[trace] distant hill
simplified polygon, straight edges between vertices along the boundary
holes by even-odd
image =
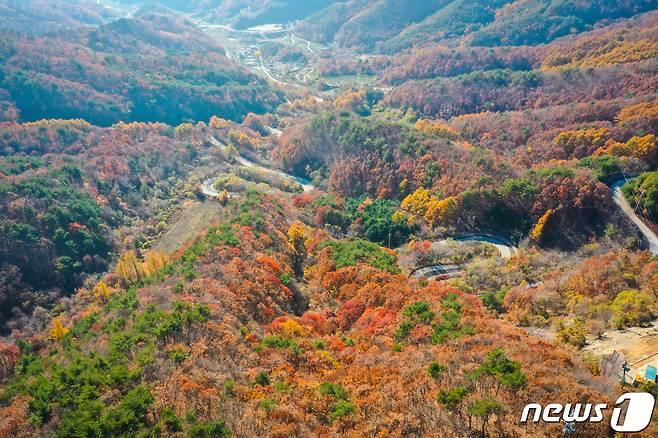
[[[0,27],[33,34],[48,32],[63,28],[85,25],[100,25],[105,23],[108,19],[113,17],[112,11],[91,0],[62,0],[55,2],[44,0],[0,0]]]
[[[0,109],[5,108],[4,115],[0,112],[0,119],[36,120],[43,118],[83,118],[97,125],[106,126],[121,120],[132,121],[156,121],[176,124],[186,121],[208,120],[213,115],[239,121],[250,112],[263,113],[273,108],[280,98],[264,81],[228,59],[223,49],[186,19],[168,12],[150,11],[137,13],[134,18],[117,20],[96,28],[86,27],[60,31],[45,38],[31,39],[8,30],[1,31],[0,58]]]
[[[654,0],[624,1],[595,0],[586,2],[575,0],[438,0],[428,1],[406,0],[356,0],[349,2],[335,3],[307,18],[298,27],[299,31],[308,38],[324,42],[335,42],[339,45],[365,51],[378,51],[392,53],[414,46],[420,46],[435,42],[450,43],[456,45],[463,43],[474,46],[533,45],[549,42],[559,37],[588,30],[616,19],[628,17],[657,8],[658,4]]]
[[[236,28],[246,28],[263,24],[278,23],[285,23],[302,19],[336,2],[329,0],[192,0],[188,1],[182,0],[158,0],[150,3],[156,3],[178,11],[192,13],[209,20],[224,24],[228,24]],[[149,3],[138,0],[119,0],[125,4],[140,4]]]
[[[393,106],[410,107],[424,114],[444,118],[484,111],[520,110],[601,99],[617,99],[649,95],[655,90],[658,46],[657,37],[658,12],[654,11],[579,34],[556,39],[549,44],[534,46],[476,46],[451,48],[439,43],[416,49],[394,57],[377,75],[396,87],[386,98]]]
[[[327,42],[336,41],[340,46],[368,49],[372,48],[379,42],[385,41],[396,36],[409,26],[424,19],[448,4],[450,0],[377,0],[375,1],[355,1],[342,4],[335,4],[315,14],[307,19],[300,25],[299,29],[310,37]],[[326,30],[324,34],[317,34],[315,28]]]

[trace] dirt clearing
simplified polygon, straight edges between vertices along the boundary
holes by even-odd
[[[216,201],[210,200],[204,201],[190,201],[183,207],[182,211],[164,234],[156,243],[153,247],[154,250],[163,251],[170,253],[177,251],[183,244],[193,239],[210,225],[215,222],[221,219],[225,207]]]

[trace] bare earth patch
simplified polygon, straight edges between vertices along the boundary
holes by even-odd
[[[153,247],[154,250],[171,253],[177,250],[185,243],[193,239],[203,231],[211,224],[221,219],[224,207],[219,202],[211,200],[201,201],[190,201],[187,203],[178,217],[160,239],[156,243]]]
[[[582,350],[598,356],[607,355],[615,351],[619,351],[624,357],[631,367],[630,376],[634,376],[639,373],[643,375],[647,365],[651,365],[658,366],[658,320],[648,327],[634,327],[623,330],[618,330],[605,332],[602,339],[594,339]]]

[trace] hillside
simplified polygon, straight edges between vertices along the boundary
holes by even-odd
[[[34,39],[4,30],[0,57],[3,61],[0,71],[0,94],[5,111],[2,118],[32,121],[44,118],[83,118],[96,125],[107,126],[119,121],[159,121],[176,124],[189,120],[208,120],[213,114],[239,121],[250,112],[262,113],[273,108],[281,97],[263,81],[225,57],[223,49],[198,30],[191,22],[167,12],[137,13],[135,18],[117,20],[97,28],[77,28]],[[180,69],[181,64],[187,66],[184,71]]]
[[[190,1],[176,0],[159,0],[155,3],[177,11],[191,13],[206,20],[222,24],[228,24],[237,29],[242,29],[265,24],[278,23],[287,23],[304,18],[335,2],[331,0],[244,0],[240,1],[232,0],[194,0]],[[121,3],[132,5],[147,3],[141,0],[120,0]]]
[[[421,113],[448,119],[463,114],[491,111],[503,111],[539,108],[576,102],[623,99],[631,95],[640,96],[651,94],[655,88],[655,58],[658,48],[655,41],[655,32],[658,16],[654,11],[623,22],[614,24],[592,31],[559,39],[543,47],[450,48],[440,45],[414,50],[381,67],[375,67],[386,81],[397,86],[388,97],[390,103],[413,108]]]
[[[357,10],[348,14],[336,14],[337,17],[348,18],[345,22],[341,23],[335,34],[331,34],[338,44],[345,47],[373,47],[378,42],[387,40],[397,35],[411,24],[422,20],[448,3],[444,0],[422,1],[379,0],[372,2],[367,2]],[[323,10],[316,14],[317,19],[321,21],[329,19]],[[314,17],[309,17],[306,27],[315,27]]]
[[[226,136],[231,132],[248,131],[215,118],[210,125],[183,125],[176,129],[160,123],[120,123],[111,128],[99,128],[81,120],[50,120],[23,124],[11,123],[0,125],[0,192],[1,206],[0,275],[5,280],[0,298],[0,332],[8,331],[7,320],[13,318],[13,328],[21,329],[20,316],[25,312],[29,314],[37,307],[49,307],[62,297],[71,295],[86,279],[106,270],[114,254],[130,247],[150,247],[153,239],[161,235],[182,199],[195,197],[194,183],[187,178],[200,178],[196,172],[202,172],[199,156],[212,156],[215,167],[225,165],[225,155],[208,149],[207,138],[210,134]]]
[[[153,429],[168,433],[186,431],[193,436],[308,435],[351,433],[368,437],[383,429],[404,436],[416,430],[461,437],[469,429],[460,419],[467,407],[494,398],[499,423],[492,427],[502,433],[521,432],[514,413],[528,400],[541,399],[547,390],[564,400],[607,400],[595,378],[573,383],[573,375],[586,373],[582,366],[557,349],[501,322],[490,322],[476,299],[446,285],[418,285],[395,273],[394,258],[388,255],[343,266],[337,264],[341,253],[352,251],[345,243],[334,243],[322,231],[287,223],[288,206],[279,199],[252,193],[245,198],[229,204],[224,215],[205,233],[164,264],[145,264],[136,271],[124,269],[134,262],[134,255],[124,255],[113,276],[92,291],[78,294],[76,305],[58,318],[63,328],[52,332],[55,349],[37,338],[22,345],[16,375],[5,386],[3,416],[11,418],[2,431],[19,436],[55,432],[63,436],[78,430],[93,436],[144,433]],[[593,425],[582,428],[582,436],[599,436],[601,427]],[[550,436],[555,427],[533,427],[534,436]],[[487,429],[486,418],[475,415],[477,427]],[[66,384],[78,375],[85,386]],[[301,267],[309,274],[302,282]],[[254,205],[266,207],[254,213]],[[19,419],[30,416],[29,425]],[[302,247],[296,239],[308,240]],[[93,344],[93,356],[86,353]]]
[[[562,36],[586,31],[605,24],[655,9],[656,5],[652,0],[614,2],[599,0],[593,2],[541,0],[502,0],[488,1],[440,0],[423,1],[415,0],[353,0],[345,1],[323,0],[301,1],[297,0],[275,1],[196,0],[192,1],[160,0],[155,3],[174,10],[192,14],[206,21],[229,25],[238,29],[273,23],[283,24],[301,20],[296,29],[304,38],[323,43],[335,43],[340,46],[367,52],[375,51],[391,54],[414,47],[437,43],[454,46],[463,43],[473,46],[534,45],[549,42]],[[143,0],[120,0],[124,5],[143,5]]]
[[[325,42],[335,42],[340,46],[353,48],[360,51],[380,51],[391,53],[417,46],[425,46],[431,43],[439,43],[453,46],[462,43],[472,46],[533,45],[549,42],[559,37],[588,30],[616,19],[625,18],[654,9],[656,5],[652,0],[614,2],[599,0],[590,2],[541,0],[451,1],[375,0],[369,1],[355,1],[332,5],[306,19],[298,26],[298,30],[309,39]]]
[[[61,29],[82,26],[97,26],[105,23],[110,19],[115,17],[115,12],[91,0],[63,0],[59,2],[51,2],[47,0],[38,1],[0,0],[0,27],[32,34],[41,34]]]

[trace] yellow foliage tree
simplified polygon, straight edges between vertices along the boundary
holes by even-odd
[[[458,137],[458,133],[452,128],[444,123],[439,121],[435,121],[424,119],[419,119],[414,126],[419,131],[432,136],[437,137],[449,139],[455,139]]]
[[[60,317],[57,317],[52,320],[50,332],[50,339],[57,342],[63,338],[67,334],[69,330],[63,323]]]
[[[229,131],[228,138],[231,143],[237,146],[251,148],[254,146],[254,142],[249,136],[242,132],[238,131]]]
[[[587,155],[597,148],[604,146],[606,141],[610,135],[610,130],[603,128],[593,128],[577,130],[569,130],[561,132],[554,138],[553,143],[562,147],[566,154],[570,156],[577,152],[583,155]]]
[[[194,127],[195,126],[190,123],[184,123],[179,125],[174,128],[174,133],[177,138],[182,138],[187,136],[194,132]]]
[[[117,262],[116,271],[117,274],[123,282],[128,284],[142,279],[145,275],[143,267],[135,252],[131,250],[122,254]]]
[[[115,289],[107,285],[104,281],[100,281],[93,289],[93,293],[96,299],[102,302],[106,302],[109,298],[115,291]]]
[[[430,190],[420,187],[413,193],[407,196],[402,202],[401,207],[415,214],[423,214],[426,212],[428,205],[430,201]]]
[[[301,223],[294,223],[290,225],[287,235],[289,247],[293,253],[293,270],[297,275],[301,275],[303,272],[303,262],[307,255],[306,238],[306,233]]]
[[[531,237],[535,242],[540,242],[543,236],[544,229],[546,224],[554,213],[555,213],[555,209],[550,209],[543,214],[534,227],[531,233]]]
[[[451,196],[441,200],[435,197],[432,197],[429,202],[424,217],[432,227],[436,224],[446,224],[454,218],[458,209],[457,199]]]
[[[618,114],[616,118],[617,122],[621,124],[625,124],[638,119],[647,118],[651,118],[653,119],[658,118],[658,99],[647,102],[643,102],[623,108]]]
[[[172,260],[169,255],[163,252],[156,251],[152,251],[147,254],[142,265],[142,269],[145,275],[148,276],[152,275],[161,270]]]
[[[409,180],[406,178],[405,178],[400,182],[399,187],[400,193],[402,194],[406,193],[409,185]]]
[[[391,218],[394,223],[398,223],[405,222],[407,221],[408,215],[407,215],[401,211],[398,211],[394,212]]]
[[[288,336],[302,336],[305,332],[304,328],[296,321],[293,319],[288,319],[280,325]]]
[[[226,205],[228,202],[230,198],[230,197],[229,193],[227,189],[225,189],[218,193],[217,199],[222,205]]]
[[[598,149],[595,153],[595,155],[609,154],[611,155],[623,157],[633,157],[641,159],[648,159],[656,153],[656,136],[653,134],[648,134],[642,137],[634,136],[625,143],[610,141],[602,148]]]
[[[391,218],[394,223],[401,223],[403,222],[407,224],[407,226],[412,227],[414,224],[415,220],[415,216],[398,210],[399,211],[394,212]]]
[[[298,223],[294,223],[290,225],[287,235],[288,237],[288,242],[291,248],[295,253],[299,254],[305,251],[304,242],[306,238],[306,235],[302,224]]]
[[[649,134],[641,137],[637,136],[633,137],[626,142],[627,147],[632,151],[633,156],[645,159],[649,157],[655,153],[656,147],[656,136],[653,134]]]
[[[556,48],[545,57],[542,63],[542,70],[552,70],[579,67],[592,67],[632,63],[648,59],[655,58],[658,54],[658,43],[649,38],[645,38],[632,41],[622,34],[614,34],[591,38],[586,38],[572,46],[568,46],[568,52],[561,46]]]

